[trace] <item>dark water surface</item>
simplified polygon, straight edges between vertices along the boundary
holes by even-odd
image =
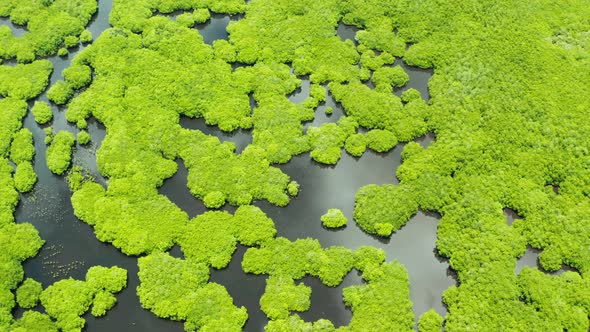
[[[410,281],[410,293],[416,318],[431,307],[444,316],[446,310],[441,301],[441,293],[456,282],[447,262],[436,255],[435,247],[438,216],[419,212],[401,229],[389,239],[378,238],[365,233],[352,220],[355,194],[363,185],[397,183],[395,172],[401,161],[402,143],[384,155],[368,151],[360,158],[352,157],[343,151],[341,161],[335,166],[320,165],[312,161],[308,153],[294,157],[290,163],[278,166],[301,185],[300,193],[286,208],[278,208],[263,201],[255,203],[275,221],[279,235],[292,240],[309,237],[318,239],[323,246],[339,245],[355,249],[365,244],[385,249],[388,261],[397,260],[407,267]],[[182,323],[159,319],[148,311],[142,309],[135,292],[139,282],[137,275],[137,258],[125,256],[112,246],[98,242],[91,227],[78,220],[74,215],[70,200],[70,192],[64,178],[51,174],[46,165],[43,126],[37,125],[30,113],[25,120],[25,126],[33,132],[36,147],[35,168],[40,180],[32,192],[23,196],[16,212],[17,222],[32,222],[46,243],[37,257],[25,263],[25,275],[40,281],[46,287],[58,280],[70,277],[84,280],[86,270],[94,265],[117,266],[127,269],[129,278],[128,287],[117,295],[118,303],[105,317],[96,319],[87,313],[87,331],[183,331]],[[245,306],[250,314],[245,331],[262,331],[268,320],[259,308],[259,300],[264,291],[266,277],[243,273],[241,263],[246,247],[239,246],[227,269],[211,271],[211,280],[225,286],[238,306]],[[305,277],[300,281],[312,288],[311,310],[300,314],[307,322],[327,317],[337,326],[348,325],[352,315],[342,302],[342,288],[363,284],[362,278],[354,269],[345,278],[342,284],[333,288],[323,286],[316,277]],[[179,171],[158,190],[184,210],[192,218],[206,211],[205,206],[191,195],[186,185],[187,171],[182,161],[178,160]],[[84,147],[78,146],[74,155],[74,164],[83,166],[103,185],[108,185],[98,172],[95,154],[106,134],[104,126],[91,118],[88,128],[92,138],[91,144]],[[180,122],[184,128],[198,130],[217,137],[222,141],[233,141],[239,154],[252,140],[251,131],[243,130],[225,134],[216,127],[206,125],[203,120],[181,117]],[[210,43],[218,39],[227,39],[226,25],[236,17],[214,15],[207,24],[195,26],[204,36],[205,42]],[[323,123],[337,121],[343,114],[341,107],[330,97],[316,110],[316,118],[304,126],[319,126]],[[394,92],[398,94],[410,87],[417,88],[428,101],[427,81],[433,72],[406,66],[400,59],[396,61],[411,75],[409,85]],[[340,208],[350,221],[344,229],[330,230],[321,226],[320,216],[330,208]],[[108,26],[108,14],[112,6],[112,0],[99,1],[99,10],[89,28],[96,39]],[[51,77],[51,85],[61,78],[61,71],[69,66],[71,59],[83,49],[82,44],[65,57],[49,57],[55,69]],[[54,113],[53,129],[79,132],[76,127],[66,122],[63,108],[52,105]],[[309,94],[309,81],[302,76],[302,87],[289,97],[294,103],[302,102]],[[337,30],[342,39],[353,39],[357,29],[341,24]],[[25,28],[12,26],[7,19],[0,19],[0,24],[9,25],[16,34],[26,33]],[[426,147],[435,139],[429,134],[416,140]],[[170,253],[176,257],[183,257],[177,246]],[[329,116],[324,113],[327,106],[334,108],[334,113]],[[38,100],[48,101],[44,93]]]

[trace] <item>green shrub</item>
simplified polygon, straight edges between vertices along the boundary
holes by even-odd
[[[33,108],[31,110],[36,122],[42,125],[47,123],[51,121],[53,117],[53,114],[51,108],[47,103],[40,101],[35,101]]]
[[[331,228],[339,228],[345,226],[347,222],[347,218],[343,215],[342,211],[338,209],[329,209],[328,212],[321,217],[322,224],[326,227]]]

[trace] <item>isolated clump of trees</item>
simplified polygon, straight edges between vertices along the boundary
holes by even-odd
[[[69,167],[71,162],[73,150],[76,140],[73,134],[67,131],[59,131],[52,139],[49,146],[46,151],[47,165],[52,172],[58,175],[63,174]]]
[[[53,119],[53,114],[51,108],[47,103],[36,101],[34,105],[31,109],[31,111],[34,117],[36,122],[41,125],[43,125],[49,122]]]
[[[344,215],[341,210],[337,209],[329,209],[326,214],[322,215],[321,219],[322,223],[325,227],[332,228],[337,228],[345,226],[347,222],[347,218]]]

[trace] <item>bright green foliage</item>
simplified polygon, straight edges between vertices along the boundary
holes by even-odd
[[[47,60],[41,60],[28,64],[19,64],[15,66],[0,66],[0,95],[6,97],[13,97],[19,99],[31,99],[37,96],[45,90],[49,82],[49,77],[53,69],[52,63]]]
[[[431,131],[438,139],[425,150],[409,142],[398,170],[399,186],[369,186],[358,191],[355,218],[367,232],[387,236],[404,224],[419,208],[441,212],[437,248],[457,272],[460,283],[443,294],[450,311],[444,322],[446,331],[587,331],[588,323],[587,284],[590,267],[588,230],[590,222],[587,113],[589,106],[590,81],[588,39],[590,8],[585,1],[404,1],[392,2],[357,0],[300,1],[272,0],[181,1],[117,0],[110,19],[113,26],[75,60],[73,66],[88,66],[96,76],[88,88],[68,105],[67,119],[83,128],[89,115],[106,125],[108,134],[98,156],[99,172],[110,179],[108,190],[89,181],[81,185],[72,198],[78,215],[96,228],[98,237],[136,255],[169,249],[189,219],[155,189],[176,171],[175,158],[183,159],[190,171],[188,185],[195,197],[218,196],[211,205],[245,205],[258,198],[279,205],[288,204],[288,177],[269,165],[313,149],[316,160],[336,163],[347,138],[356,133],[356,127],[342,124],[312,130],[305,137],[302,122],[311,120],[321,98],[317,84],[312,87],[312,98],[295,105],[285,97],[301,85],[285,63],[292,64],[294,73],[309,73],[312,82],[325,82],[347,117],[370,131],[365,136],[367,147],[382,153]],[[355,314],[348,330],[405,331],[413,326],[407,290],[407,276],[398,263],[381,265],[379,252],[359,251],[352,255],[352,264],[365,271],[367,284],[344,293]],[[314,244],[275,239],[247,252],[243,268],[295,280],[301,275],[322,275],[325,281],[333,284],[341,273],[325,261],[346,261],[344,248],[327,252]],[[216,41],[214,48],[204,44],[198,33],[154,12],[170,13],[176,10],[211,12],[245,13],[244,18],[229,25],[229,41]],[[178,126],[179,115],[199,117],[225,131],[253,128],[253,145],[237,157],[233,145]],[[400,99],[389,90],[407,79],[399,70],[390,67],[397,55],[410,65],[434,69],[429,85],[430,101],[427,105],[416,90],[409,89]],[[540,263],[545,270],[558,270],[564,263],[581,273],[557,278],[524,270],[518,278],[514,273],[514,265],[528,244],[541,250]],[[0,157],[7,158],[13,134],[20,129],[17,101],[2,99],[0,117]],[[0,168],[0,222],[12,223],[12,211],[18,199],[8,162],[3,159]],[[10,30],[0,28],[0,55],[32,62],[37,52],[12,48]],[[269,323],[269,330],[312,329],[316,326],[292,316]],[[53,86],[48,96],[58,103],[65,103],[72,97],[76,78]],[[0,328],[5,328],[14,301],[11,288],[0,288]],[[358,47],[334,37],[338,21],[358,27]],[[233,331],[242,327],[229,314],[212,321],[203,330]],[[27,24],[27,17],[45,10],[12,10],[21,3],[0,7],[16,23]],[[509,206],[523,217],[508,227],[501,210]],[[210,298],[230,298],[220,287],[212,286],[203,297]],[[187,331],[202,327],[186,313]],[[29,94],[10,89],[10,96],[24,98]],[[226,61],[249,65],[235,70]],[[248,96],[252,94],[257,106],[251,111]],[[376,90],[363,83],[372,76]],[[64,41],[46,47],[56,50]]]
[[[331,107],[326,107],[325,110],[325,114],[329,116],[330,114],[331,116],[333,112],[333,108]]]
[[[5,158],[9,156],[10,148],[13,135],[20,129],[22,125],[21,122],[27,111],[27,105],[24,101],[11,98],[6,98],[4,99],[0,99],[0,108],[3,112],[0,112],[0,158]]]
[[[424,148],[417,142],[413,141],[412,142],[408,142],[403,148],[401,155],[403,161],[407,160],[419,155],[419,154],[423,152]]]
[[[354,120],[343,116],[336,125],[336,123],[326,123],[319,127],[309,127],[307,134],[309,136],[312,149],[310,156],[316,161],[325,164],[336,164],[341,156],[341,151],[348,137],[354,134],[358,126]]]
[[[86,281],[75,280],[71,278],[58,281],[43,291],[40,297],[41,302],[49,316],[56,318],[56,324],[62,331],[81,331],[85,324],[85,320],[81,316],[88,311],[91,305],[93,305],[93,315],[97,316],[101,316],[115,304],[116,300],[112,294],[121,291],[127,282],[127,278],[126,271],[117,267],[108,268],[96,266],[89,269],[86,276]]]
[[[271,64],[264,63],[237,69],[236,75],[240,82],[255,99],[257,106],[253,111],[252,123],[254,128],[253,133],[253,144],[265,150],[269,161],[277,163],[284,163],[289,161],[291,157],[309,150],[309,141],[303,134],[303,121],[313,120],[314,114],[313,108],[320,99],[311,98],[312,105],[300,104],[292,104],[285,95],[293,92],[301,85],[301,81],[290,73],[290,69],[287,65]]]
[[[233,233],[239,243],[247,246],[262,245],[272,240],[276,234],[276,230],[274,226],[274,222],[259,208],[254,206],[241,206],[235,211],[233,222]]]
[[[249,248],[245,253],[242,265],[243,270],[248,273],[275,275],[289,277],[296,281],[308,274],[318,277],[325,284],[329,286],[335,286],[339,284],[348,272],[352,269],[354,262],[352,251],[342,247],[331,247],[326,249],[322,249],[318,241],[309,238],[296,240],[294,243],[284,238],[277,238],[272,241],[265,243],[259,248]]]
[[[260,300],[261,309],[270,320],[283,319],[288,318],[290,311],[297,311],[302,312],[308,310],[310,306],[311,288],[302,283],[296,285],[292,278],[287,277],[278,275],[280,276],[270,276],[267,280],[265,292]]]
[[[195,21],[194,16],[190,13],[184,13],[177,16],[176,20],[180,25],[185,26],[189,28],[194,26],[195,25]]]
[[[85,44],[91,43],[94,39],[93,35],[92,34],[89,30],[83,30],[79,37],[81,42]]]
[[[382,249],[369,246],[362,246],[355,251],[354,256],[354,268],[359,271],[363,271],[369,267],[375,267],[379,266],[384,262],[386,257],[385,253]]]
[[[365,136],[368,148],[381,153],[386,152],[390,150],[397,145],[398,141],[395,135],[391,132],[387,130],[375,129],[368,132]]]
[[[390,65],[394,63],[395,59],[391,54],[385,52],[377,56],[374,51],[369,49],[365,49],[361,55],[360,62],[361,67],[366,70],[371,70],[376,72],[380,70],[385,64]],[[359,47],[359,51],[363,49],[362,47]],[[361,80],[365,80],[364,76]]]
[[[229,63],[230,62],[236,62],[236,53],[235,48],[224,39],[219,39],[214,41],[213,40],[213,45],[214,53],[215,57]]]
[[[47,127],[43,129],[46,136],[44,140],[44,143],[47,145],[49,145],[53,139],[53,132],[51,127]]]
[[[29,162],[33,159],[35,152],[33,141],[33,135],[28,129],[24,128],[17,132],[13,136],[13,140],[11,144],[10,153],[10,158],[14,163],[18,165],[25,162]]]
[[[26,309],[35,307],[39,300],[40,295],[43,290],[41,283],[38,282],[33,279],[27,278],[19,287],[16,292],[16,299],[19,306]]]
[[[361,286],[351,286],[343,290],[343,297],[345,304],[351,308],[353,316],[349,325],[338,330],[343,332],[352,331],[366,331],[367,327],[376,332],[403,331],[413,331],[414,321],[414,316],[412,312],[412,303],[409,298],[409,283],[406,269],[399,263],[395,261],[390,263],[385,263],[379,266],[367,266],[363,274],[363,278],[368,284]]]
[[[127,284],[127,271],[121,268],[115,266],[115,267],[108,268],[100,266],[94,266],[87,271],[86,278],[87,285],[96,292],[105,291],[109,293],[119,293]]]
[[[359,75],[357,65],[359,57],[352,41],[342,42],[339,37],[334,36],[329,38],[318,38],[309,44],[296,49],[293,61],[293,65],[296,75],[305,75],[310,74],[310,81],[316,83],[321,83],[329,81],[342,82],[357,79]]]
[[[419,91],[413,88],[409,88],[403,92],[401,98],[403,102],[410,102],[419,99],[421,99],[421,95]]]
[[[443,216],[438,226],[438,250],[458,273],[460,285],[445,292],[445,301],[450,305],[444,328],[448,331],[476,330],[481,331],[559,331],[579,328],[579,321],[588,322],[587,314],[571,308],[572,316],[565,319],[567,326],[562,325],[561,318],[548,319],[545,312],[536,310],[536,304],[520,300],[535,285],[527,282],[522,289],[514,272],[515,260],[523,254],[527,243],[541,250],[540,264],[551,271],[567,264],[586,277],[590,269],[588,229],[588,149],[585,121],[590,102],[581,96],[590,92],[588,58],[584,40],[590,25],[584,20],[590,9],[584,1],[558,3],[541,0],[524,3],[503,0],[491,2],[470,1],[454,2],[429,1],[401,3],[394,8],[367,1],[347,1],[344,22],[366,28],[367,32],[395,28],[397,33],[389,35],[411,43],[404,57],[406,64],[435,69],[429,84],[430,103],[427,107],[416,94],[404,98],[403,115],[390,123],[386,114],[376,117],[401,141],[408,141],[420,132],[429,131],[436,133],[436,141],[426,149],[410,148],[397,172],[400,185],[411,206],[440,212]],[[354,83],[344,87],[330,87],[334,96],[341,99],[348,116],[355,116],[361,125],[373,125],[363,106],[372,104],[359,95],[353,100]],[[513,208],[524,218],[507,227],[502,209]],[[395,207],[382,220],[397,219],[405,214]],[[366,216],[383,212],[383,206],[376,204],[366,211]],[[566,292],[563,284],[546,287],[558,293]],[[397,108],[387,107],[390,116],[397,115]],[[583,285],[572,283],[579,293],[583,293]],[[558,195],[551,190],[551,186],[560,186]]]
[[[81,317],[89,308],[92,303],[92,297],[93,295],[91,290],[84,281],[75,280],[70,278],[59,281],[50,286],[41,293],[41,302],[48,314],[57,320],[57,324],[62,330],[73,331],[77,330],[81,331],[85,322]]]
[[[443,319],[433,308],[420,316],[418,323],[418,328],[419,332],[441,332],[442,330]]]
[[[209,192],[203,199],[203,204],[204,202],[205,206],[211,209],[216,209],[221,207],[225,204],[226,200],[225,196],[222,192],[216,191],[212,191],[214,192]]]
[[[359,48],[368,48],[380,51],[384,51],[396,56],[403,56],[406,45],[405,40],[400,36],[394,32],[400,11],[406,8],[406,4],[390,3],[386,3],[375,1],[348,0],[342,3],[341,8],[343,15],[343,23],[366,29],[357,32],[356,37],[360,44]]]
[[[146,188],[159,186],[165,178],[172,176],[176,170],[174,158],[181,157],[189,170],[188,186],[196,197],[205,201],[212,208],[222,206],[226,201],[234,205],[247,205],[254,199],[266,199],[277,205],[286,205],[290,199],[285,191],[290,179],[279,170],[271,167],[264,150],[252,146],[237,157],[231,144],[220,144],[219,140],[196,131],[182,129],[178,124],[179,114],[204,118],[209,125],[217,125],[223,130],[230,131],[240,127],[249,128],[252,124],[248,93],[254,89],[255,98],[267,88],[276,89],[276,85],[269,84],[259,87],[244,87],[244,80],[254,81],[254,74],[233,73],[230,65],[213,57],[211,47],[203,42],[197,31],[185,28],[163,17],[154,17],[146,22],[146,29],[141,36],[112,29],[102,34],[91,47],[83,51],[74,61],[74,65],[90,66],[95,74],[92,84],[69,104],[66,116],[68,121],[78,123],[92,114],[107,127],[107,136],[97,154],[97,161],[100,173],[113,179],[123,179],[139,172],[146,180],[139,184],[136,176],[133,183]],[[291,78],[288,89],[280,96],[287,101],[286,94],[296,88]],[[268,75],[277,74],[268,68]],[[297,125],[301,128],[301,122],[298,118]],[[284,66],[289,77],[288,66]],[[127,65],[132,58],[133,65]],[[70,87],[69,80],[64,86]]]
[[[318,277],[323,284],[332,287],[338,286],[354,265],[354,261],[353,252],[347,248],[339,246],[333,246],[323,250],[323,253],[319,252],[313,252],[307,257],[310,263],[311,270],[310,274]]]
[[[375,89],[384,92],[391,92],[393,87],[401,87],[405,85],[409,80],[409,75],[405,72],[401,66],[396,66],[394,67],[384,67],[377,69],[374,73],[372,77],[372,81],[375,85]]]
[[[54,54],[63,44],[70,45],[73,41],[69,39],[77,38],[96,11],[97,5],[97,0],[83,0],[72,2],[62,0],[54,1],[5,1],[0,8],[0,16],[9,17],[13,23],[26,26],[28,32],[21,37],[15,37],[7,26],[0,29],[0,58],[8,59],[16,57],[19,62],[30,62],[37,56],[46,56]]]
[[[110,179],[108,192],[100,185],[91,181],[85,182],[72,195],[72,203],[76,216],[93,227],[99,241],[110,242],[124,253],[128,255],[137,255],[170,248],[181,231],[188,218],[186,214],[166,198],[158,194],[156,188],[151,188],[139,179]]]
[[[355,119],[354,119],[350,117],[341,117],[338,121],[337,123],[340,128],[349,136],[355,134],[358,127],[359,126]]]
[[[341,150],[347,137],[346,133],[335,123],[327,123],[319,127],[310,127],[307,132],[312,146],[311,156],[315,161],[326,164],[336,164],[341,156]]]
[[[325,285],[333,287],[341,283],[346,274],[352,269],[355,259],[352,251],[343,247],[330,247],[323,250],[318,241],[309,238],[301,239],[291,242],[284,238],[276,238],[271,241],[262,244],[260,248],[250,248],[246,251],[242,263],[243,270],[248,273],[261,274],[268,274],[266,291],[260,300],[261,308],[271,320],[277,320],[287,319],[291,311],[304,311],[309,309],[310,303],[311,289],[303,284],[296,285],[294,280],[302,279],[306,274],[318,277]],[[282,326],[284,322],[275,326]]]
[[[69,168],[72,156],[73,148],[75,142],[75,138],[73,134],[67,131],[59,131],[52,140],[50,145],[47,149],[46,155],[47,159],[47,165],[52,172],[58,175],[62,174]]]
[[[298,48],[309,47],[304,59],[300,56],[303,71],[312,70],[323,70],[319,66],[332,60],[337,64],[345,67],[339,67],[337,72],[342,72],[340,68],[349,68],[350,54],[356,53],[351,44],[345,43],[334,37],[335,31],[340,15],[337,1],[333,0],[319,2],[308,0],[301,1],[296,3],[284,0],[266,0],[249,3],[245,19],[233,22],[227,27],[230,37],[230,42],[235,45],[238,51],[238,61],[249,64],[258,61],[286,63],[295,60]],[[348,49],[342,54],[331,54],[328,50],[323,50],[324,46],[334,51]],[[325,75],[330,73],[324,69]],[[340,46],[336,43],[342,44],[348,46]]]
[[[91,314],[96,317],[100,317],[105,315],[107,311],[115,305],[117,301],[116,297],[112,294],[108,292],[104,291],[100,291],[96,293],[92,307]]]
[[[67,84],[73,89],[79,89],[86,86],[91,82],[91,78],[92,72],[91,68],[85,65],[77,65],[64,69],[62,73]]]
[[[87,183],[92,181],[92,178],[84,173],[84,169],[80,166],[74,166],[68,173],[66,179],[71,190],[75,192],[81,189],[83,184]]]
[[[296,280],[302,278],[311,270],[310,263],[307,258],[307,252],[317,252],[322,250],[318,240],[309,239],[302,239],[292,242],[285,238],[279,237],[268,243],[260,248],[249,248],[244,255],[242,266],[243,270],[248,273],[260,274],[281,275],[288,276]]]
[[[296,181],[292,181],[288,184],[287,189],[287,191],[290,196],[294,197],[298,195],[299,191],[299,185]]]
[[[87,123],[86,119],[80,119],[76,122],[76,126],[80,129],[82,130],[87,129],[88,125],[88,121]]]
[[[83,130],[77,134],[77,140],[80,145],[86,145],[90,142],[91,138],[90,134],[87,131]]]
[[[425,119],[428,113],[428,108],[424,103],[422,107],[417,106],[404,108],[400,98],[394,95],[389,91],[382,92],[377,90],[372,90],[365,85],[359,82],[354,82],[346,85],[331,83],[329,87],[336,101],[341,102],[348,116],[356,120],[360,126],[370,129],[385,129],[393,132],[398,139],[404,141],[408,141],[425,133],[427,129]]]
[[[64,47],[63,47],[59,49],[57,53],[60,57],[66,57],[69,53],[68,49]],[[64,101],[62,104],[65,103]]]
[[[533,307],[538,313],[539,317],[549,329],[554,330],[581,331],[587,331],[590,326],[588,315],[590,311],[590,282],[575,272],[566,272],[559,276],[549,276],[536,269],[525,267],[520,273],[518,277],[518,284],[521,291],[524,302]]]
[[[329,209],[327,213],[321,216],[321,219],[322,223],[325,227],[332,228],[337,228],[345,226],[347,222],[347,218],[344,215],[341,210],[337,209]]]
[[[137,291],[142,307],[151,311],[159,317],[185,321],[185,331],[240,331],[247,318],[246,308],[238,308],[233,305],[232,299],[223,286],[213,283],[208,283],[209,271],[206,265],[190,260],[182,260],[174,258],[164,253],[159,253],[139,258],[139,277],[141,283]]]
[[[17,189],[24,192],[30,189],[36,180],[30,161],[33,157],[32,140],[30,134],[27,130],[21,130],[22,122],[27,110],[27,102],[9,97],[0,100],[0,277],[0,326],[0,330],[7,330],[13,319],[12,310],[16,304],[13,292],[22,281],[24,274],[21,262],[36,255],[43,243],[34,227],[27,223],[14,223],[14,212],[19,200]],[[9,155],[17,163],[17,173],[13,179],[13,168],[8,159]],[[30,92],[23,91],[23,94],[30,95]],[[32,177],[35,181],[29,181]]]
[[[9,330],[11,332],[58,332],[58,328],[48,315],[40,313],[36,311],[29,310],[24,312],[22,317],[11,326]]]
[[[211,15],[208,9],[204,8],[198,8],[193,11],[193,19],[195,23],[200,24],[207,22],[209,20]]]
[[[37,180],[31,163],[35,152],[31,132],[21,128],[23,119],[27,111],[27,104],[24,100],[34,98],[42,92],[47,85],[52,66],[49,61],[43,60],[26,65],[0,66],[0,95],[6,98],[0,98],[0,289],[0,331],[8,330],[13,322],[12,311],[16,304],[15,297],[13,292],[22,281],[24,274],[21,262],[36,255],[43,243],[34,227],[27,223],[14,223],[14,211],[18,203],[19,197],[17,190],[24,192],[30,191]],[[38,289],[31,280],[23,283],[17,294],[17,300],[23,308],[34,306],[38,297]],[[27,327],[38,325],[40,329],[46,327],[45,331],[55,330],[39,316],[25,314],[14,326],[15,330],[36,331]],[[16,166],[16,171],[13,178],[13,167],[9,162],[9,157]],[[5,44],[0,41],[0,57],[4,56],[2,51]],[[0,40],[4,38],[3,34],[6,30],[0,28]]]
[[[71,48],[77,46],[79,43],[79,39],[75,36],[66,36],[64,39],[64,46],[67,48]]]
[[[34,171],[32,163],[27,161],[28,162],[23,162],[17,165],[16,170],[14,176],[14,183],[15,187],[19,192],[24,193],[31,191],[38,179],[36,174]]]
[[[418,203],[414,193],[405,186],[386,185],[382,186],[372,185],[367,185],[359,190],[356,195],[356,202],[354,212],[354,219],[365,231],[382,236],[388,236],[403,226],[415,213],[418,209]]]
[[[220,212],[207,212],[201,215],[189,222],[186,229],[180,236],[178,241],[182,249],[185,256],[189,260],[210,265],[218,269],[227,266],[236,248],[237,241],[232,233],[231,224],[233,218],[230,213],[218,211]]]
[[[200,10],[207,8],[216,13],[236,14],[244,12],[245,5],[243,0],[215,0],[193,1],[174,1],[170,0],[160,1],[138,0],[129,1],[125,0],[115,0],[113,3],[113,8],[109,18],[111,25],[117,27],[139,32],[143,31],[148,20],[157,11],[164,13],[171,13],[178,10],[187,10],[196,9],[199,15],[204,15]]]
[[[281,319],[270,321],[265,328],[265,332],[288,332],[297,331],[320,332],[332,332],[336,331],[336,330],[331,322],[325,319],[321,319],[313,323],[304,321],[296,314],[294,314],[285,319]]]
[[[187,259],[212,266],[218,269],[226,267],[235,251],[237,242],[250,246],[263,244],[273,239],[276,232],[274,224],[259,208],[252,206],[243,206],[238,208],[234,216],[224,211],[207,212],[190,221],[177,240]]]
[[[344,146],[347,152],[353,156],[358,157],[362,156],[362,154],[366,151],[367,145],[367,140],[364,135],[360,134],[356,134],[349,136],[346,141]]]
[[[209,276],[209,271],[206,265],[189,260],[182,260],[174,258],[164,253],[159,253],[139,258],[138,264],[140,269],[139,276],[141,283],[137,290],[138,295],[143,307],[151,311],[158,316],[164,318],[171,317],[181,319],[186,319],[190,311],[190,301],[183,303],[182,299],[189,300],[191,294],[201,288],[207,283]]]
[[[69,99],[73,96],[73,90],[71,85],[61,80],[56,83],[49,89],[47,93],[47,97],[53,102],[58,105],[62,105],[67,103]],[[60,56],[64,56],[67,55],[67,49],[63,55],[60,48]]]
[[[17,224],[13,222],[13,212],[18,201],[18,195],[14,189],[10,175],[11,171],[11,166],[6,163],[0,169],[0,186],[2,193],[0,196],[0,274],[2,277],[0,280],[0,329],[5,330],[12,321],[12,309],[15,305],[14,296],[11,291],[16,289],[23,279],[24,273],[21,263],[25,260],[36,255],[38,251],[45,242],[39,238],[38,233],[32,225],[27,223],[21,224]]]
[[[325,87],[319,84],[311,84],[310,87],[310,97],[311,97],[316,100],[322,102],[322,101],[326,101],[326,91]]]
[[[241,155],[237,156],[233,153],[233,146],[226,144],[219,145],[219,140],[197,132],[182,131],[189,142],[179,154],[189,169],[188,184],[192,194],[199,198],[204,198],[211,195],[205,202],[209,207],[214,208],[223,205],[226,200],[233,205],[245,205],[250,204],[252,200],[266,198],[270,203],[280,206],[288,205],[289,199],[286,190],[290,178],[277,168],[271,167],[269,161],[265,159],[264,151],[254,146],[250,146],[243,151]],[[220,176],[219,170],[224,171],[224,176]],[[201,149],[195,149],[200,145]]]
[[[35,120],[37,123],[42,125],[47,123],[52,120],[53,116],[53,114],[51,108],[47,103],[40,101],[35,101],[34,105],[31,110],[31,111],[34,116]]]

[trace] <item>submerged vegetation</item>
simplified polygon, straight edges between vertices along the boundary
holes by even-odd
[[[399,184],[365,185],[355,194],[354,221],[368,234],[389,238],[420,210],[440,213],[436,250],[457,273],[459,284],[446,290],[442,299],[449,310],[444,317],[432,309],[421,315],[416,326],[422,332],[445,331],[588,331],[590,311],[590,187],[588,125],[590,82],[589,6],[583,1],[460,1],[268,0],[178,1],[114,0],[109,29],[96,37],[85,28],[97,8],[96,0],[0,1],[0,16],[27,30],[20,38],[8,27],[0,27],[0,59],[19,62],[0,66],[0,331],[80,331],[87,311],[102,317],[116,302],[115,294],[127,284],[125,269],[90,267],[85,281],[64,279],[46,288],[23,274],[22,261],[35,256],[44,243],[32,225],[13,220],[20,193],[31,191],[37,180],[33,166],[35,154],[32,131],[21,128],[31,100],[45,91],[51,103],[65,107],[65,118],[79,128],[78,144],[89,144],[88,121],[92,117],[105,126],[107,135],[96,154],[98,170],[108,183],[100,184],[75,166],[69,174],[74,214],[94,229],[97,238],[138,259],[140,286],[136,289],[142,306],[159,317],[185,322],[186,331],[240,331],[245,325],[249,312],[237,306],[224,286],[209,281],[210,269],[226,268],[239,244],[249,247],[241,261],[244,272],[268,276],[260,307],[269,320],[266,331],[411,331],[415,325],[407,271],[398,261],[386,262],[384,251],[371,247],[321,246],[319,240],[278,238],[274,223],[254,202],[264,200],[281,207],[306,191],[276,166],[306,152],[317,164],[336,165],[345,152],[358,159],[368,150],[384,154],[403,142],[402,163],[396,172]],[[299,281],[306,276],[318,278],[325,286],[336,287],[353,269],[363,274],[364,284],[343,289],[343,302],[354,313],[349,325],[337,327],[325,319],[307,323],[295,313],[310,309],[311,288]],[[209,210],[193,218],[157,190],[175,173],[181,160],[188,170],[187,187]],[[63,175],[70,166],[77,137],[69,131],[46,127],[47,166],[54,174]],[[179,125],[180,117],[199,118],[222,131],[251,130],[252,143],[238,154],[234,144]],[[237,15],[227,26],[228,39],[206,44],[194,25],[211,19],[211,13]],[[53,67],[45,56],[66,54],[80,43],[88,44],[62,73],[64,78],[46,90]],[[432,71],[428,100],[406,84],[411,81],[410,66]],[[330,117],[327,124],[304,126],[331,97],[344,114]],[[526,268],[515,274],[515,264],[529,246],[540,250],[539,268]],[[53,119],[52,105],[37,101],[30,109],[38,125],[48,124]],[[327,227],[343,227],[347,220],[340,210],[330,209],[320,220]],[[340,23],[357,28],[354,40],[341,40],[335,32]],[[310,80],[309,96],[297,104],[288,98],[300,90],[303,78]],[[18,304],[23,309],[35,307],[40,300],[47,314],[28,310],[15,322],[12,309]],[[426,149],[413,140],[430,132],[437,138]],[[514,209],[521,218],[507,225],[503,209]],[[178,244],[185,257],[176,259],[166,251]],[[234,214],[220,210],[228,204],[237,207]],[[560,275],[548,274],[565,266],[571,270]]]

